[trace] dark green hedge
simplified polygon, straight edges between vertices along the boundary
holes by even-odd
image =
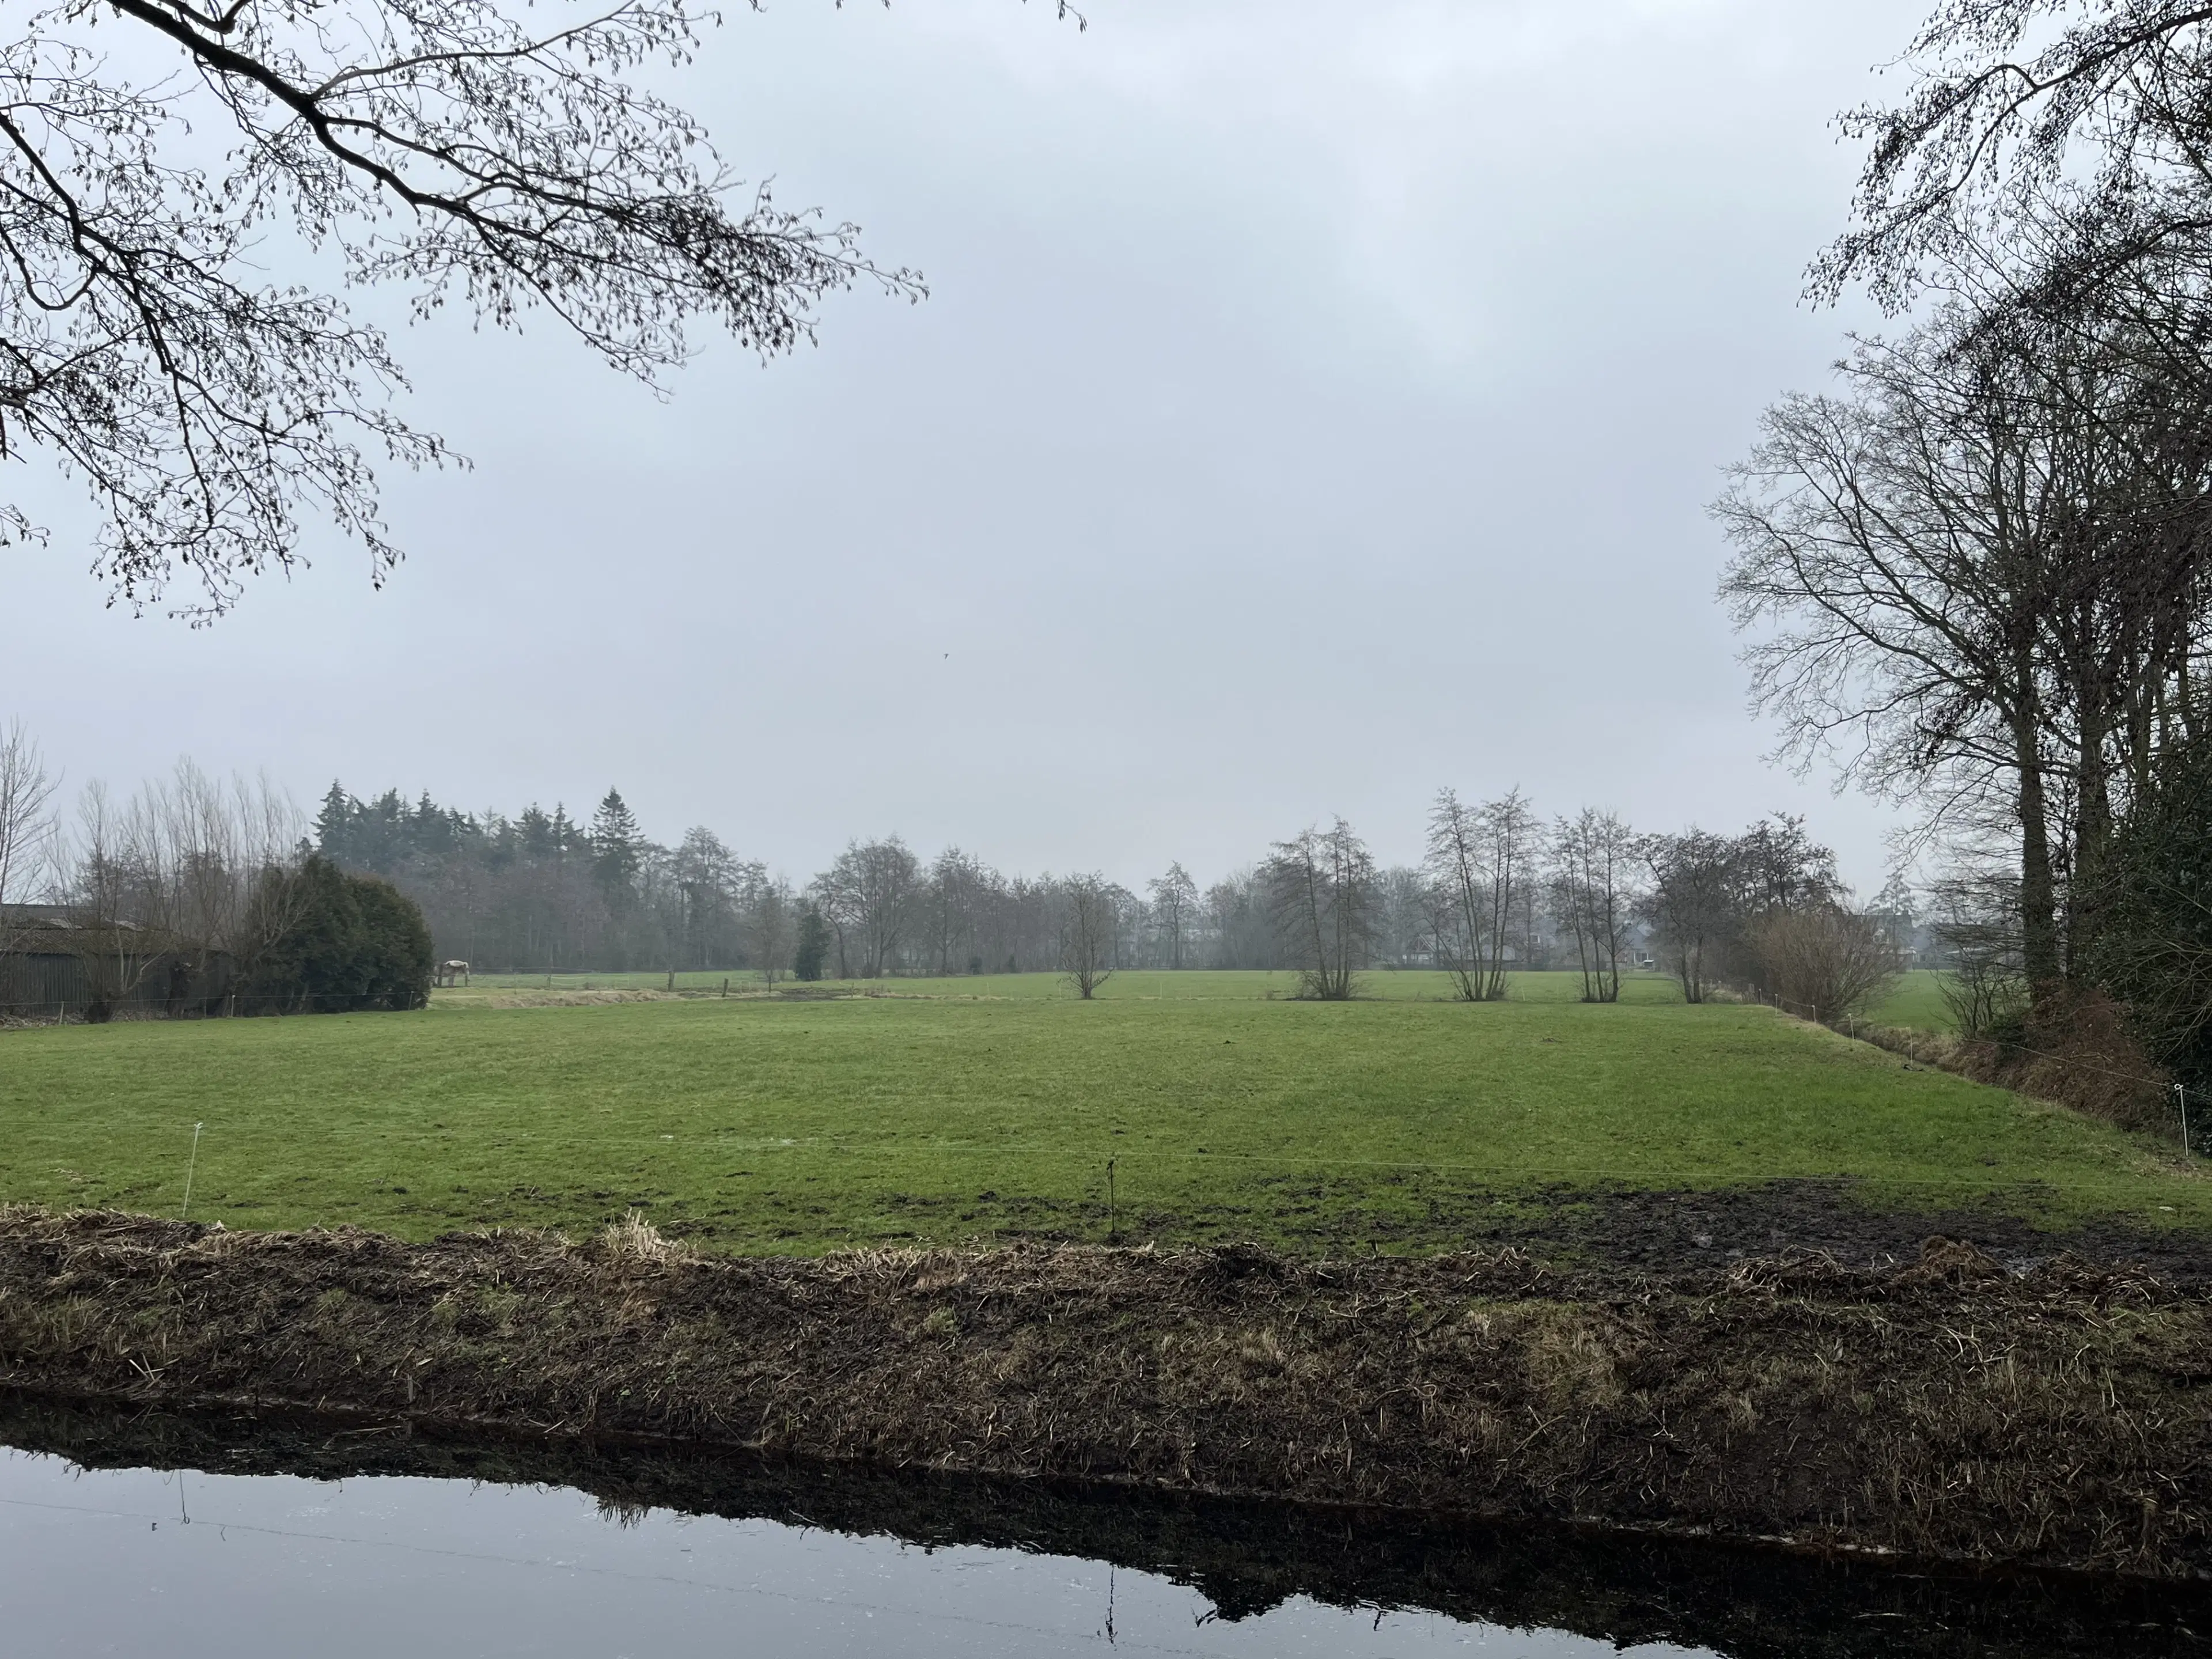
[[[251,1012],[343,1012],[419,1008],[426,1005],[434,975],[434,954],[430,931],[418,907],[381,878],[350,875],[319,855],[309,858],[297,873],[264,877],[264,881],[298,884],[282,896],[268,895],[267,902],[282,902],[292,919],[242,982],[245,1006]]]

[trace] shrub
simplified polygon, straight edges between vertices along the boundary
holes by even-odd
[[[431,935],[419,907],[380,878],[349,875],[318,854],[291,872],[270,872],[263,883],[289,884],[283,901],[291,920],[238,986],[244,1006],[249,1012],[337,1012],[418,1008],[426,1005],[434,973],[434,953]]]
[[[1899,970],[1899,954],[1886,929],[1876,921],[1831,904],[1817,904],[1804,908],[1773,910],[1756,920],[1749,933],[1762,983],[1793,1011],[1830,1023],[1855,1014],[1888,988]]]

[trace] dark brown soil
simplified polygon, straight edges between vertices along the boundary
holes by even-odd
[[[1516,1252],[1316,1263],[1237,1247],[1170,1254],[1085,1248],[859,1253],[817,1260],[692,1259],[641,1226],[580,1246],[539,1234],[455,1235],[421,1246],[368,1233],[247,1234],[131,1217],[0,1212],[0,1386],[151,1405],[337,1409],[438,1430],[743,1448],[864,1464],[1465,1516],[1589,1522],[1951,1559],[2195,1577],[2212,1570],[2212,1296],[2063,1258],[2018,1274],[1969,1246],[1936,1239],[1905,1266],[1869,1270],[1802,1255],[1674,1276],[1547,1267]]]
[[[1514,1249],[1562,1270],[1592,1268],[1667,1274],[1723,1272],[1739,1261],[1817,1251],[1850,1268],[1885,1269],[1911,1263],[1931,1236],[1967,1243],[2018,1273],[2064,1257],[2105,1267],[2142,1270],[2174,1286],[2212,1286],[2212,1232],[2138,1227],[2110,1221],[2052,1229],[1993,1207],[1885,1208],[1869,1203],[1857,1182],[1800,1179],[1721,1189],[1633,1190],[1562,1184],[1540,1190],[1455,1188],[1430,1195],[1431,1215],[1415,1220],[1330,1211],[1325,1188],[1287,1188],[1276,1194],[1269,1221],[1309,1253],[1340,1258],[1395,1250]],[[1108,1224],[1103,1205],[1025,1197],[997,1200],[988,1213],[994,1237],[1053,1246],[1098,1238]],[[1249,1235],[1249,1212],[1172,1213],[1137,1210],[1121,1215],[1124,1240],[1227,1241]],[[899,1195],[890,1204],[915,1216],[917,1236],[952,1232],[956,1220],[972,1220],[958,1199]],[[723,1243],[711,1223],[672,1219],[668,1231],[710,1249]],[[2015,1188],[2008,1195],[2019,1208],[2036,1208],[2037,1191]]]
[[[1845,1182],[1799,1180],[1716,1191],[1596,1192],[1564,1188],[1522,1200],[1524,1208],[1475,1230],[1480,1243],[1520,1247],[1534,1254],[1660,1273],[1708,1271],[1750,1258],[1776,1256],[1793,1250],[1820,1252],[1850,1267],[1886,1268],[1913,1262],[1926,1239],[1940,1236],[1971,1244],[2019,1273],[2064,1256],[2102,1266],[2140,1268],[2173,1285],[2212,1284],[2212,1233],[2135,1228],[2108,1222],[2051,1231],[2014,1216],[1978,1209],[1887,1210],[1869,1207]]]

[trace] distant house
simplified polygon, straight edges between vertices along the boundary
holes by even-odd
[[[1881,928],[1905,967],[1911,968],[1921,965],[1926,958],[1923,945],[1924,929],[1917,927],[1910,911],[1867,911],[1867,919]]]

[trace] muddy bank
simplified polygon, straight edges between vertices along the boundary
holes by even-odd
[[[1264,1204],[1169,1210],[1124,1204],[1117,1214],[1121,1243],[1177,1248],[1243,1240],[1262,1227],[1302,1255],[1362,1257],[1378,1249],[1406,1251],[1516,1249],[1561,1268],[1620,1268],[1643,1274],[1722,1272],[1744,1260],[1814,1250],[1851,1267],[1893,1268],[1916,1261],[1924,1240],[1938,1236],[1966,1242],[2018,1271],[2065,1255],[2101,1266],[2146,1270],[2170,1285],[2212,1286],[2212,1230],[2143,1225],[2111,1216],[2075,1222],[2030,1219],[2064,1210],[2059,1195],[2033,1183],[2015,1183],[1977,1205],[1902,1206],[1869,1192],[1869,1182],[1850,1178],[1787,1178],[1724,1188],[1655,1189],[1577,1182],[1493,1187],[1425,1174],[1392,1193],[1389,1209],[1340,1205],[1346,1193],[1307,1176],[1267,1181]],[[961,1195],[890,1194],[885,1206],[908,1230],[898,1244],[977,1235],[996,1244],[1060,1245],[1103,1240],[1110,1221],[1104,1201],[970,1192]],[[766,1232],[757,1214],[725,1222],[658,1193],[633,1195],[671,1233],[712,1251],[740,1252]],[[819,1216],[793,1212],[786,1220],[792,1237],[807,1237]],[[574,1194],[575,1208],[604,1212],[609,1191]]]
[[[1426,1612],[1518,1629],[1558,1630],[1624,1646],[1660,1643],[1712,1649],[1736,1659],[1911,1659],[1971,1652],[1990,1659],[2074,1659],[2194,1651],[2193,1632],[2212,1628],[2212,1586],[2016,1572],[1927,1572],[1862,1558],[1824,1561],[1793,1553],[1529,1523],[1504,1527],[1431,1518],[769,1456],[445,1433],[426,1425],[380,1431],[297,1413],[180,1413],[63,1404],[0,1391],[0,1444],[58,1455],[88,1468],[144,1468],[325,1479],[398,1475],[573,1487],[593,1496],[617,1521],[650,1510],[800,1526],[921,1545],[1017,1548],[1148,1571],[1200,1592],[1228,1622],[1262,1614],[1296,1595],[1337,1607]]]
[[[2212,1233],[2178,1228],[2155,1231],[2109,1219],[2053,1229],[1990,1207],[1888,1208],[1868,1202],[1856,1182],[1833,1179],[1790,1179],[1721,1189],[1638,1191],[1562,1186],[1519,1196],[1513,1212],[1486,1217],[1478,1209],[1470,1215],[1468,1233],[1486,1244],[1520,1249],[1541,1256],[1659,1273],[1725,1269],[1745,1259],[1813,1250],[1849,1267],[1889,1268],[1915,1262],[1926,1239],[1938,1236],[1968,1243],[2019,1273],[2066,1255],[2099,1266],[2147,1271],[2166,1285],[2193,1287],[2212,1285]],[[2014,1189],[2016,1200],[2033,1198],[2033,1189]]]
[[[1021,1479],[1072,1478],[1152,1490],[1619,1526],[2180,1578],[2212,1572],[2212,1300],[2138,1273],[2052,1261],[2020,1275],[1966,1247],[1938,1243],[1909,1267],[1865,1271],[1809,1256],[1670,1278],[1552,1272],[1516,1254],[1314,1264],[1236,1249],[1161,1255],[1081,1249],[861,1253],[819,1260],[691,1260],[641,1228],[577,1245],[534,1233],[453,1237],[418,1247],[368,1233],[250,1234],[102,1214],[62,1218],[0,1213],[0,1384],[52,1395],[164,1405],[337,1409],[434,1430],[486,1429],[573,1441],[652,1440]]]

